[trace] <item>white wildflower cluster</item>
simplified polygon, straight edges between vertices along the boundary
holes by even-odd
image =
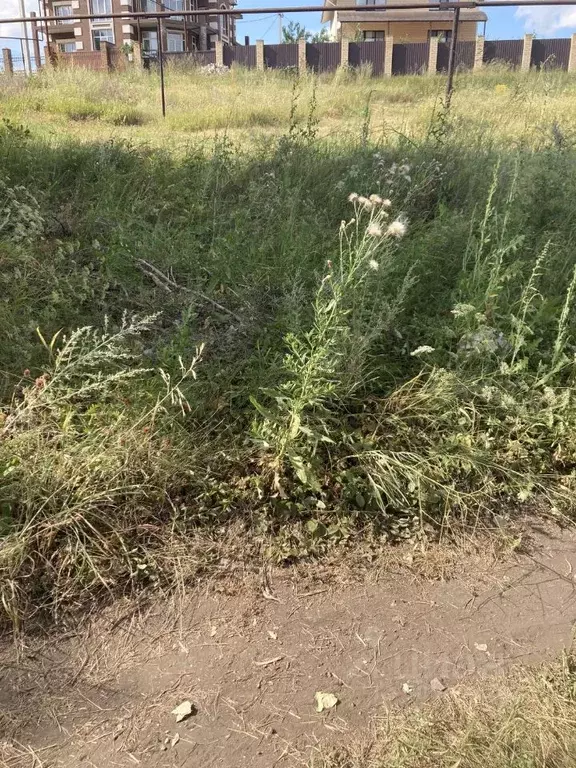
[[[34,241],[43,235],[45,223],[40,211],[39,203],[33,195],[23,186],[10,187],[4,182],[0,180],[0,235],[14,242],[21,243]]]
[[[372,194],[367,197],[354,192],[348,196],[348,201],[354,204],[355,208],[360,211],[362,210],[371,212],[371,217],[366,231],[369,236],[375,238],[388,237],[397,239],[401,239],[407,232],[407,219],[401,214],[394,220],[388,224],[385,223],[389,215],[388,210],[392,205],[391,199],[383,198],[377,194]]]
[[[412,180],[410,175],[411,167],[404,159],[401,164],[393,163],[390,167],[387,174],[387,181],[392,186],[396,180],[403,180],[410,184]]]
[[[428,345],[421,345],[411,352],[411,356],[418,357],[422,355],[433,353],[436,349]]]

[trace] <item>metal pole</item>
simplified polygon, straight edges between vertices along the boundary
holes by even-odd
[[[278,13],[278,29],[279,39],[278,41],[280,45],[283,41],[283,20],[284,14],[280,13],[279,15]]]
[[[166,116],[165,83],[164,76],[164,61],[163,57],[164,53],[163,46],[161,22],[160,17],[157,17],[158,51],[160,70],[161,92],[162,114],[164,119]]]
[[[52,63],[52,53],[50,37],[48,30],[48,23],[46,20],[44,23],[46,40],[46,44],[47,54],[50,60],[49,63],[47,60],[46,64],[49,65]],[[46,17],[47,13],[46,12],[46,4],[45,0],[42,0],[42,6],[40,12],[42,14]]]
[[[460,14],[460,9],[458,6],[454,12],[454,17],[451,41],[449,52],[448,72],[448,76],[446,90],[445,105],[449,109],[453,90],[454,67]]]
[[[41,56],[39,38],[39,31],[38,26],[35,20],[36,14],[32,12],[31,15],[35,19],[31,23],[33,39],[33,45],[35,62],[37,71],[39,71],[41,67]]]
[[[30,47],[29,42],[28,26],[26,22],[23,22],[22,25],[24,33],[25,43],[25,67],[27,74],[31,74],[32,70],[31,61]],[[19,11],[22,17],[26,17],[26,13],[24,0],[19,0]]]

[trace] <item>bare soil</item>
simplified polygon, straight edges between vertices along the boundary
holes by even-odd
[[[106,611],[82,630],[61,631],[57,637],[4,648],[0,663],[0,763],[8,767],[111,768],[140,765],[144,768],[208,767],[249,768],[317,764],[319,745],[349,738],[388,708],[422,701],[478,675],[503,673],[510,665],[548,659],[570,644],[576,609],[576,532],[556,529],[533,535],[529,552],[511,554],[503,562],[482,551],[476,556],[453,553],[450,561],[452,577],[423,578],[421,564],[405,553],[402,566],[390,567],[377,579],[342,579],[321,571],[313,582],[280,571],[263,580],[237,579],[138,611],[128,604]],[[335,693],[340,704],[322,713],[315,712],[314,697],[316,691]],[[190,718],[177,724],[171,709],[188,699],[195,708]]]

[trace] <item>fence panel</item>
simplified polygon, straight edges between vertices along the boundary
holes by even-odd
[[[465,69],[472,69],[474,65],[475,53],[475,41],[463,41],[456,44],[455,59],[455,68],[460,70]],[[450,43],[438,43],[437,72],[444,72],[448,70],[449,60]]]
[[[249,46],[237,46],[233,49],[235,53],[235,64],[248,68],[256,68],[256,45],[251,45]]]
[[[571,38],[565,38],[563,39],[552,39],[544,40],[534,39],[532,43],[532,50],[531,65],[539,68],[555,68],[567,70],[570,54]]]
[[[165,63],[169,63],[179,65],[183,67],[202,66],[216,63],[216,54],[214,49],[209,51],[172,52],[164,54],[163,58]],[[146,62],[155,64],[159,61],[157,55],[151,55],[143,59],[146,67]]]
[[[485,41],[484,55],[483,59],[484,63],[497,62],[502,62],[507,64],[513,68],[519,67],[521,63],[523,50],[523,40],[500,40],[496,41]]]
[[[392,75],[415,74],[421,74],[427,70],[429,54],[429,42],[424,43],[404,44],[394,44],[392,59]]]
[[[341,56],[341,44],[338,42],[322,42],[307,45],[307,65],[316,72],[334,72],[340,66]]]
[[[264,56],[265,66],[271,68],[298,68],[298,43],[290,43],[288,44],[264,45]]]
[[[385,46],[385,41],[374,40],[349,44],[349,66],[356,67],[371,65],[373,75],[379,75],[383,74],[384,68]]]

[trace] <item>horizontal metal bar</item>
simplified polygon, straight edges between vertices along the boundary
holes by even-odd
[[[155,12],[128,12],[101,14],[74,14],[71,18],[75,20],[120,19],[126,20],[133,19],[168,19],[175,16],[184,17],[264,14],[317,13],[335,11],[356,11],[368,15],[372,12],[391,10],[456,9],[481,9],[487,7],[516,7],[567,6],[575,4],[575,0],[480,0],[449,2],[409,3],[393,3],[369,6],[349,5],[336,6],[324,5],[259,8],[239,8],[229,9],[219,8]],[[63,17],[53,16],[26,17],[0,18],[0,24],[15,23],[60,21]]]

